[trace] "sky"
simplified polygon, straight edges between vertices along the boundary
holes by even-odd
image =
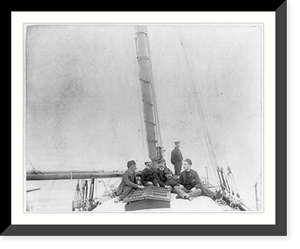
[[[133,159],[137,161],[139,170],[143,168],[143,162],[147,154],[141,95],[135,44],[135,30],[133,25],[35,25],[27,27],[26,40],[26,155],[25,165],[27,170],[34,168],[41,171],[80,170],[126,170],[126,161]],[[173,169],[169,159],[175,140],[180,140],[183,157],[193,160],[193,168],[202,176],[206,175],[205,167],[208,167],[211,179],[213,179],[213,170],[204,133],[203,118],[199,114],[199,103],[203,104],[206,113],[204,122],[208,125],[219,166],[224,167],[230,166],[234,175],[241,196],[253,197],[253,186],[258,179],[261,184],[263,168],[262,162],[263,72],[263,31],[261,25],[204,25],[148,25],[148,35],[153,79],[163,145],[166,150],[167,166]]]

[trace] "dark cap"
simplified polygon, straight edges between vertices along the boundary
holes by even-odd
[[[136,162],[133,160],[131,160],[127,162],[127,166],[128,168],[133,165],[136,165]]]
[[[165,162],[165,160],[166,159],[162,158],[158,160],[157,163]]]
[[[176,144],[178,144],[182,141],[177,141],[179,140],[173,142]]]
[[[173,174],[173,172],[169,169],[167,169],[164,171],[165,175],[168,174]]]

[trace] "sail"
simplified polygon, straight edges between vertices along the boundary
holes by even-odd
[[[135,56],[134,34],[131,27],[79,26],[30,26],[27,33],[26,104],[26,155],[30,161],[26,160],[27,170],[32,169],[32,165],[40,171],[58,170],[123,170],[126,166],[126,161],[137,158],[141,163],[145,158],[140,117],[139,102]]]
[[[37,25],[27,27],[26,38],[26,155],[25,162],[27,171],[33,168],[41,171],[58,170],[125,170],[127,161],[131,159],[137,160],[139,169],[143,169],[143,160],[148,156],[138,73],[134,25]],[[211,180],[216,182],[217,178],[213,176],[214,165],[209,147],[214,151],[216,164],[225,169],[230,166],[242,196],[247,194],[255,181],[261,176],[262,166],[262,52],[262,27],[258,25],[203,25],[189,26],[147,25],[150,50],[157,106],[167,165],[173,169],[169,159],[175,140],[181,140],[181,150],[184,158],[190,158],[193,162],[193,168],[202,176],[206,176],[206,166]],[[199,114],[199,96],[204,109],[203,115]],[[209,131],[211,143],[207,139],[204,129]],[[204,127],[203,118],[207,125]]]

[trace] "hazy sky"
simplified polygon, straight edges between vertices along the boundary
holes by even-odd
[[[139,169],[143,169],[142,163],[147,154],[142,110],[136,53],[134,25],[79,25],[27,26],[26,41],[26,156],[37,170],[125,170],[127,160],[137,159]],[[149,44],[163,144],[166,149],[167,165],[173,170],[169,157],[175,140],[181,140],[183,157],[192,159],[194,167],[201,175],[205,176],[205,167],[211,165],[201,121],[197,107],[199,97],[195,91],[196,87],[191,77],[194,77],[200,90],[207,115],[206,121],[209,125],[219,164],[225,168],[228,164],[232,169],[240,192],[246,194],[260,176],[262,169],[262,92],[263,86],[262,75],[262,39],[263,31],[261,25],[237,25],[233,26],[217,25],[169,26],[156,25],[148,27]],[[29,171],[32,167],[27,159],[25,168]],[[188,70],[193,67],[193,76]],[[186,62],[185,51],[190,63]]]

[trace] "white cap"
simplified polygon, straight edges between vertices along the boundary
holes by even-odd
[[[150,163],[153,161],[149,158],[148,158],[144,160],[144,164],[151,162]]]

